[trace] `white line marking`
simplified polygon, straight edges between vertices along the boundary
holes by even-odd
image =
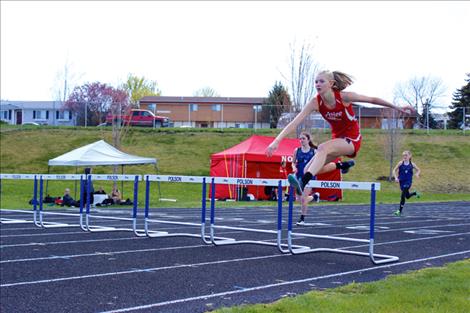
[[[364,268],[362,269],[326,275],[291,281],[282,282],[273,284],[264,285],[237,290],[222,292],[193,297],[167,301],[145,305],[125,308],[107,311],[100,313],[113,313],[134,311],[158,307],[180,303],[218,297],[254,291],[277,287],[287,285],[309,282],[324,279],[348,275],[380,269],[421,262],[463,254],[470,253],[470,250],[454,253],[419,259],[384,265]]]
[[[5,263],[26,262],[44,260],[51,260],[65,258],[94,257],[95,256],[108,255],[149,252],[171,250],[194,248],[203,247],[212,247],[211,245],[207,245],[193,245],[185,246],[169,247],[149,249],[131,250],[100,252],[85,254],[66,255],[62,256],[44,257],[21,259],[16,259],[6,260],[0,261],[0,264]],[[432,240],[444,238],[460,236],[465,235],[470,235],[470,231],[465,233],[459,233],[455,234],[441,235],[430,237],[426,237],[394,241],[382,242],[375,242],[375,246],[419,241],[426,240]],[[368,245],[357,245],[353,246],[348,246],[340,247],[340,249],[347,249],[363,247],[368,247]],[[264,240],[267,241],[276,241],[277,239]]]
[[[29,281],[6,284],[0,285],[0,287],[8,287],[26,285],[31,285],[36,284],[57,282],[64,281],[68,281],[82,279],[102,277],[127,274],[139,273],[151,271],[167,270],[172,269],[191,267],[208,265],[229,263],[241,261],[246,261],[263,259],[279,257],[288,256],[285,254],[277,254],[275,255],[271,255],[255,257],[247,258],[240,258],[207,262],[204,262],[192,264],[183,264],[171,266],[158,267],[154,268],[139,269],[124,271],[103,273],[101,274],[94,274],[78,276],[66,277],[53,279],[49,279],[33,281]]]

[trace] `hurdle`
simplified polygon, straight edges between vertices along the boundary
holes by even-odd
[[[138,191],[139,182],[143,178],[139,175],[114,175],[92,174],[88,174],[86,178],[87,183],[87,187],[84,191],[86,194],[86,203],[83,203],[83,196],[80,200],[80,227],[83,231],[90,232],[122,231],[133,231],[136,235],[141,233],[137,228]],[[103,181],[134,181],[133,187],[134,197],[132,213],[132,217],[130,218],[109,217],[101,216],[95,216],[95,218],[123,221],[127,221],[131,222],[131,228],[123,228],[111,226],[92,225],[91,222],[92,215],[90,213],[90,209],[91,205],[90,201],[91,189],[91,184],[92,180]],[[82,180],[80,189],[83,190],[85,180]],[[83,223],[83,208],[85,205],[85,215]]]
[[[214,177],[211,183],[211,197],[210,220],[210,236],[212,244],[216,246],[243,244],[250,244],[272,246],[276,246],[281,253],[291,253],[288,243],[282,243],[282,207],[283,192],[282,187],[287,183],[277,179],[237,178]],[[270,230],[250,228],[229,226],[219,225],[215,225],[215,196],[216,184],[233,184],[250,185],[273,186],[278,186],[277,217],[277,230]],[[276,235],[275,240],[277,241],[273,242],[258,240],[237,240],[233,239],[225,240],[218,240],[215,236],[215,229],[220,229],[241,231],[271,234]],[[291,244],[290,248],[301,249],[307,249],[307,246],[293,245]]]
[[[33,222],[36,226],[37,222],[37,203],[38,205],[37,198],[37,179],[36,175],[32,174],[0,174],[0,196],[1,198],[2,186],[3,180],[34,180],[34,189],[32,201],[33,207]],[[12,219],[0,218],[0,224],[10,224],[27,223],[31,223],[31,221],[25,220]]]
[[[380,189],[380,184],[371,182],[355,182],[333,181],[312,181],[306,186],[313,188],[330,188],[339,189],[362,190],[366,190],[370,191],[370,212],[369,239],[362,239],[336,236],[320,235],[305,233],[292,232],[292,222],[293,200],[293,196],[289,196],[288,222],[288,249],[293,254],[301,254],[319,252],[325,252],[347,254],[370,257],[369,258],[375,265],[380,264],[394,262],[399,260],[399,257],[390,255],[380,254],[374,254],[375,229],[375,213],[376,191]],[[369,250],[368,252],[364,252],[341,249],[328,248],[296,247],[292,244],[294,236],[333,240],[337,240],[364,243],[368,244]]]
[[[43,184],[44,180],[76,180],[80,179],[80,175],[58,174],[0,174],[0,179],[25,180],[34,180],[33,193],[33,197],[32,201],[33,207],[33,222],[35,226],[42,228],[72,227],[78,226],[78,224],[73,224],[54,222],[49,222],[45,221],[45,214],[52,215],[71,216],[78,216],[76,215],[67,213],[49,212],[44,212],[43,197]]]
[[[136,236],[146,236],[151,238],[160,237],[186,237],[201,238],[205,244],[211,244],[210,237],[205,233],[206,225],[206,198],[207,189],[206,177],[196,176],[183,176],[161,175],[145,175],[145,181],[146,187],[145,192],[144,225],[144,232],[136,232]],[[184,222],[170,221],[158,219],[150,219],[150,182],[154,181],[158,182],[183,183],[198,183],[202,184],[201,205],[201,218],[200,223]],[[169,233],[165,231],[150,230],[150,223],[157,224],[159,223],[164,224],[200,227],[200,233],[187,233],[183,232],[177,233]],[[216,238],[220,240],[229,240],[232,238],[218,237]]]

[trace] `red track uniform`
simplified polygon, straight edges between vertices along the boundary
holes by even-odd
[[[354,153],[347,156],[351,158],[356,156],[360,148],[362,139],[360,132],[359,125],[353,110],[352,105],[345,107],[341,98],[340,92],[335,90],[334,92],[336,104],[334,109],[327,108],[319,94],[317,95],[317,99],[319,107],[319,111],[325,120],[329,121],[332,131],[332,139],[343,138],[348,142],[352,142],[354,149]]]

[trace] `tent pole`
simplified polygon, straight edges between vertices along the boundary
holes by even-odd
[[[161,192],[160,185],[160,181],[157,181],[158,190],[159,196],[159,201],[161,201]],[[155,164],[155,171],[157,176],[159,173],[158,167],[156,162]]]
[[[77,180],[75,180],[74,183],[74,199],[77,199]],[[78,174],[78,168],[76,165],[76,170],[75,174]]]
[[[46,189],[45,194],[48,195],[48,187],[49,179],[47,179],[46,182]],[[48,172],[46,173],[50,174],[50,167],[48,164]]]
[[[124,190],[123,186],[124,182],[122,179],[121,184],[121,198],[124,198]],[[124,175],[124,165],[121,165],[121,174]]]

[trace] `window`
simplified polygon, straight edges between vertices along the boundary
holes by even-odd
[[[43,110],[37,110],[33,111],[33,119],[37,120],[41,120],[48,119],[49,117],[49,111]]]
[[[139,113],[141,112],[137,111],[133,111],[132,114],[134,116],[139,116]]]
[[[57,111],[56,112],[56,119],[60,120],[64,120],[71,119],[71,115],[70,111],[64,110],[63,111],[59,110]]]
[[[253,110],[256,112],[261,112],[262,110],[262,106],[260,105],[253,105]]]
[[[1,111],[2,120],[3,119],[5,119],[5,121],[8,117],[8,111]]]
[[[213,104],[212,107],[212,111],[220,112],[221,110],[222,105],[220,104]]]
[[[190,108],[189,108],[191,112],[198,111],[198,104],[189,104]]]

